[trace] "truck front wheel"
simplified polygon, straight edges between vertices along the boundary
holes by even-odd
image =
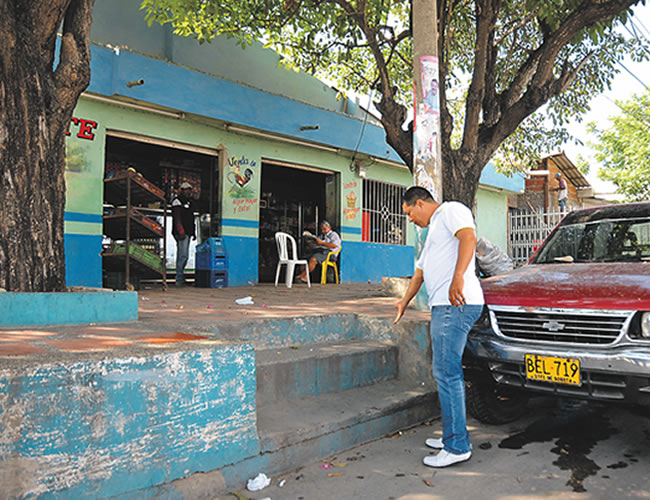
[[[475,370],[470,370],[465,373],[466,404],[468,413],[481,422],[489,424],[502,424],[514,421],[521,417],[526,412],[527,397],[524,393],[505,387],[499,386],[488,372]]]

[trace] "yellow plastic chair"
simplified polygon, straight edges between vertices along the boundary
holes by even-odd
[[[335,283],[338,284],[339,282],[339,278],[337,264],[337,258],[340,253],[341,249],[340,247],[337,251],[333,251],[329,252],[325,261],[321,264],[322,268],[321,279],[321,284],[327,284],[327,271],[330,266],[334,269],[335,277]]]

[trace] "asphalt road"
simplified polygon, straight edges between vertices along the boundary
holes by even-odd
[[[559,404],[553,398],[537,398],[531,401],[528,415],[514,423],[498,426],[488,426],[470,418],[469,424],[474,450],[471,461],[436,471],[423,465],[422,458],[432,451],[423,446],[427,437],[440,435],[440,422],[436,421],[355,448],[271,479],[271,485],[260,491],[250,492],[244,488],[233,494],[219,499],[328,500],[365,499],[384,500],[497,499],[509,500],[546,498],[575,499],[599,499],[650,498],[650,409],[594,405],[570,401]]]

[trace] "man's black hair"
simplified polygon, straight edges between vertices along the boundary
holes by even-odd
[[[421,200],[427,202],[432,202],[434,201],[433,197],[430,192],[426,189],[422,187],[418,186],[413,186],[408,189],[402,196],[402,200],[406,205],[411,206],[416,204],[417,200]]]

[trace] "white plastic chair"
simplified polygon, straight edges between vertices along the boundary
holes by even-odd
[[[304,265],[306,272],[308,286],[311,287],[310,276],[308,270],[308,260],[297,260],[297,247],[296,240],[289,234],[282,232],[277,232],[275,236],[279,259],[276,270],[275,286],[277,287],[282,264],[287,264],[286,275],[286,284],[287,288],[292,288],[294,273],[296,265]],[[289,251],[289,242],[291,245],[291,251]]]

